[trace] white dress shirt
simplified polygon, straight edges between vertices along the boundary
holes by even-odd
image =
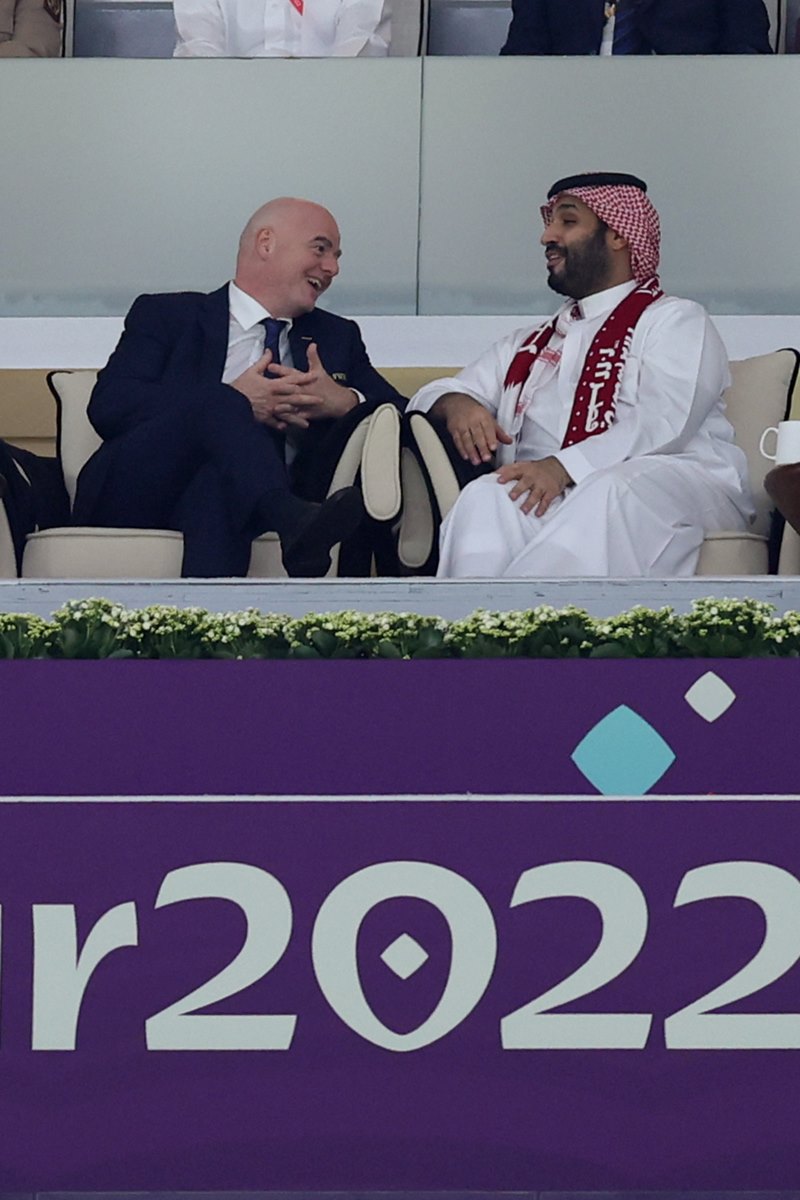
[[[613,44],[615,24],[615,16],[612,12],[605,20],[601,44],[598,52],[600,56],[613,56]],[[607,6],[607,12],[609,11]]]
[[[234,282],[229,282],[229,318],[228,349],[222,379],[222,383],[231,383],[263,356],[266,333],[264,326],[260,323],[263,319],[272,316],[259,302],[239,288]],[[288,335],[293,322],[286,318],[280,318],[286,322],[281,331],[278,342],[281,365],[294,367]]]
[[[296,5],[293,0],[173,0],[178,39],[174,53],[176,57],[378,57],[388,55],[391,25],[391,0],[303,0]]]
[[[722,487],[748,517],[751,511],[745,454],[734,444],[732,428],[725,415],[722,394],[730,381],[727,359],[720,337],[702,306],[692,301],[666,296],[648,306],[636,324],[628,357],[624,365],[614,423],[607,431],[561,450],[578,382],[591,341],[612,310],[637,286],[632,281],[587,297],[580,304],[582,319],[567,322],[565,336],[550,344],[562,354],[556,368],[538,358],[520,397],[523,404],[529,400],[523,419],[515,423],[513,408],[505,412],[502,405],[504,381],[512,359],[531,330],[522,328],[496,343],[455,377],[436,381],[421,389],[411,401],[407,411],[427,411],[442,394],[459,391],[476,399],[493,413],[502,427],[514,437],[514,445],[499,447],[498,462],[527,461],[555,455],[577,484],[596,471],[645,455],[671,455],[702,468],[704,475]],[[573,307],[571,299],[561,311]]]

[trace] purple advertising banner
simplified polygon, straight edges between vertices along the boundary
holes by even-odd
[[[798,660],[526,661],[391,662],[0,662],[0,795],[342,795],[457,794],[756,795],[800,793],[800,761],[791,718],[800,689]]]
[[[793,663],[43,663],[2,665],[0,848],[0,1190],[773,1190],[796,1189],[800,1172],[800,808],[795,800],[760,797],[797,790],[790,708],[797,668]]]

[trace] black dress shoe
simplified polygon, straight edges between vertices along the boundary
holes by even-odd
[[[355,532],[365,515],[363,500],[359,489],[355,487],[346,487],[335,492],[321,504],[309,505],[310,510],[290,533],[282,537],[282,561],[289,577],[320,577],[326,574],[331,565],[330,552],[334,546]]]

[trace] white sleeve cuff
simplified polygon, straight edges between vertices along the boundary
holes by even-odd
[[[597,469],[589,460],[577,444],[555,452],[554,456],[569,474],[575,484],[580,483]]]

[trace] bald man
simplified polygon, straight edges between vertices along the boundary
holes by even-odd
[[[256,210],[241,235],[234,280],[209,295],[191,292],[138,297],[128,314],[121,340],[97,380],[88,414],[103,443],[80,474],[73,516],[78,525],[177,529],[184,534],[183,576],[203,577],[247,574],[252,538],[271,530],[280,536],[284,566],[290,576],[324,575],[329,568],[331,548],[355,532],[364,514],[359,489],[349,487],[325,498],[341,450],[353,428],[383,402],[404,406],[404,400],[372,367],[356,324],[315,307],[339,273],[340,233],[332,214],[305,199],[279,198]]]

